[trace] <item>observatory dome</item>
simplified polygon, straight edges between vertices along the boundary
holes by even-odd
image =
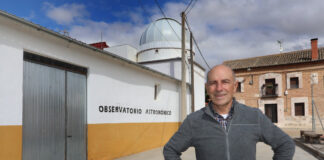
[[[163,18],[155,21],[148,26],[142,35],[140,41],[140,50],[138,53],[138,61],[141,62],[146,61],[150,61],[180,57],[181,57],[181,24],[177,21],[173,19],[169,18]],[[189,31],[186,30],[186,49],[190,50],[189,49]]]

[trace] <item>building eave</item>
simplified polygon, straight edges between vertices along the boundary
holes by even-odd
[[[120,56],[114,54],[97,48],[78,40],[74,39],[70,37],[48,29],[39,25],[35,24],[24,19],[8,13],[4,11],[0,10],[0,15],[7,18],[20,23],[27,26],[31,27],[39,31],[41,31],[48,34],[75,44],[90,50],[93,51],[98,52],[105,55],[109,57],[117,60],[121,62],[126,63],[138,68],[143,69],[150,72],[154,74],[157,74],[166,78],[180,82],[179,80],[172,77],[163,73],[159,72],[149,68],[149,67],[144,66],[137,63],[129,60]]]

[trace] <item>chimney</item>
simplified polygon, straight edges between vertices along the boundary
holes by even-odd
[[[313,38],[312,40],[311,38],[311,42],[312,56],[312,60],[318,60],[318,38]]]

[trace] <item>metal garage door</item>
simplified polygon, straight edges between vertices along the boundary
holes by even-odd
[[[24,64],[23,101],[23,160],[81,160],[86,160],[87,151],[86,146],[86,75],[69,71],[63,67],[71,68],[66,64],[38,56],[34,56],[26,53],[24,57],[32,57],[31,59],[25,58]],[[45,64],[51,62],[48,66]],[[55,66],[57,63],[59,67]]]

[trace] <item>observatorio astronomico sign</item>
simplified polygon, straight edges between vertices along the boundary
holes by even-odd
[[[113,106],[113,105],[108,106],[104,105],[100,105],[98,108],[99,112],[104,113],[115,113],[132,114],[137,114],[141,115],[141,114],[158,115],[171,115],[171,110],[155,109],[147,108],[145,109],[133,107]],[[144,111],[146,112],[143,112]]]

